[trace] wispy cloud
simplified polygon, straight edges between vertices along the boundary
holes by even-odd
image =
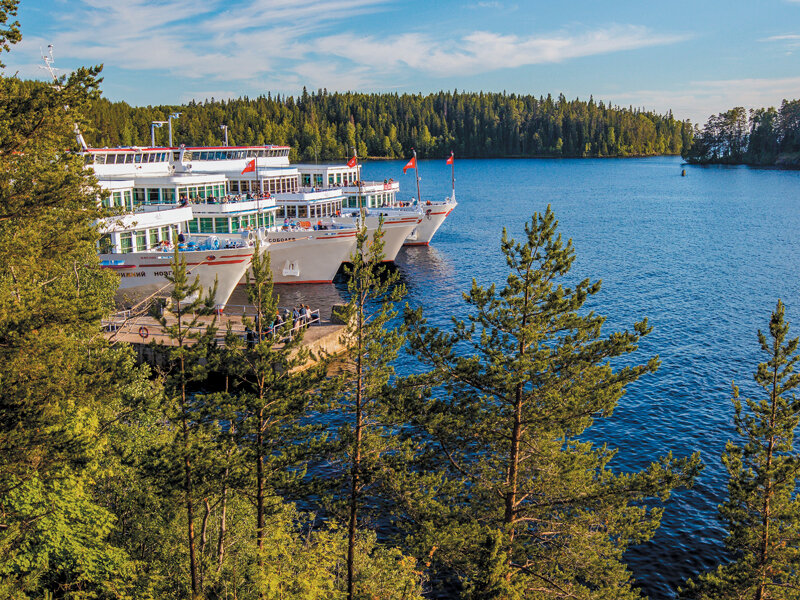
[[[409,67],[439,76],[473,74],[508,68],[547,63],[556,63],[575,58],[674,43],[683,40],[684,36],[656,34],[647,28],[631,25],[610,27],[573,35],[566,33],[524,37],[480,31],[467,34],[460,39],[443,41],[438,38],[414,33],[396,35],[388,38],[365,37],[348,34],[328,36],[317,40],[316,45],[319,52],[346,57],[359,64],[382,70]]]
[[[205,93],[192,88],[228,90],[238,88],[241,93],[269,89],[295,92],[304,85],[333,89],[378,90],[413,85],[415,77],[435,78],[473,75],[540,64],[558,63],[578,58],[670,44],[684,40],[686,36],[660,33],[644,26],[617,24],[594,28],[577,27],[525,36],[465,27],[457,34],[432,33],[423,28],[403,30],[403,21],[392,21],[391,33],[360,27],[355,17],[403,9],[405,4],[397,0],[240,0],[234,4],[223,0],[86,0],[69,0],[70,10],[57,14],[58,25],[52,39],[26,38],[9,70],[24,69],[23,76],[42,76],[34,66],[39,59],[38,47],[54,43],[59,64],[104,63],[107,67],[160,77],[168,76],[185,87],[176,95],[198,99]],[[494,0],[480,0],[474,5],[487,10],[513,10],[517,6]]]
[[[689,118],[695,123],[703,124],[710,116],[737,106],[752,108],[779,106],[783,99],[800,99],[800,77],[787,77],[785,78],[751,78],[719,80],[694,81],[681,88],[665,90],[639,90],[615,95],[610,99],[614,104],[639,106],[663,112],[671,109],[677,118]]]

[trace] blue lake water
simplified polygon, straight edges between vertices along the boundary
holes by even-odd
[[[620,450],[612,466],[621,470],[641,468],[671,450],[678,456],[699,451],[706,466],[693,489],[676,493],[668,503],[662,525],[653,541],[630,551],[627,558],[641,587],[653,599],[675,598],[675,589],[687,578],[714,566],[723,556],[721,543],[725,533],[715,511],[726,492],[727,476],[719,460],[726,441],[733,438],[731,381],[753,393],[752,374],[760,360],[756,332],[765,328],[778,298],[783,299],[794,334],[800,336],[800,171],[757,170],[744,167],[684,167],[678,157],[644,159],[568,160],[456,160],[458,208],[448,218],[429,247],[403,248],[397,260],[413,305],[422,305],[431,323],[447,326],[451,316],[462,317],[466,314],[461,294],[469,288],[474,277],[480,284],[504,283],[507,269],[498,245],[503,227],[519,238],[527,219],[550,204],[559,220],[562,235],[573,240],[577,256],[571,276],[602,280],[602,291],[592,299],[591,308],[607,317],[606,332],[630,327],[646,315],[654,329],[631,359],[640,362],[657,353],[663,362],[659,371],[630,386],[613,416],[593,426],[590,436]],[[450,167],[439,161],[419,161],[423,198],[441,199],[450,191]],[[392,177],[401,182],[401,198],[415,194],[413,174],[402,175],[403,161],[368,162],[362,167],[365,181]],[[411,360],[398,360],[399,373],[414,368]],[[337,298],[340,289],[318,292]],[[286,290],[287,304],[299,292]]]

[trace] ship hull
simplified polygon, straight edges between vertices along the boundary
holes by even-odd
[[[414,214],[383,216],[383,237],[384,247],[383,251],[384,257],[383,262],[393,262],[405,240],[418,225],[422,221],[422,217]],[[367,234],[370,240],[378,228],[380,216],[368,215],[365,220]],[[358,216],[349,217],[344,216],[335,218],[337,222],[345,222],[358,226]]]
[[[100,254],[101,267],[112,270],[120,275],[119,297],[131,302],[140,300],[154,294],[167,293],[171,286],[166,276],[173,276],[172,263],[174,256],[171,252],[140,252],[120,254]],[[197,277],[205,294],[217,282],[216,293],[214,299],[215,304],[225,306],[236,285],[248,268],[254,251],[252,247],[226,249],[185,251],[180,254],[185,261],[190,281]]]
[[[457,203],[451,202],[446,203],[434,203],[424,206],[424,217],[420,223],[404,241],[404,245],[429,245],[435,234],[455,207]]]
[[[263,234],[269,245],[268,249],[274,283],[286,284],[297,283],[330,283],[338,271],[341,264],[349,258],[356,246],[356,231],[351,229],[324,231],[297,231],[293,232],[277,231],[269,231]]]

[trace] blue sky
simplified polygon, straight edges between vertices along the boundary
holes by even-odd
[[[778,106],[783,98],[800,98],[800,0],[674,0],[667,2],[620,0],[503,1],[475,0],[236,0],[22,0],[19,15],[24,40],[5,56],[6,74],[43,78],[41,49],[53,43],[56,66],[66,71],[81,65],[104,63],[105,97],[135,105],[162,104],[274,93],[297,95],[305,85],[309,90],[397,92],[430,92],[445,89],[503,91],[540,95],[553,94],[648,108],[701,122],[711,114],[736,106]]]

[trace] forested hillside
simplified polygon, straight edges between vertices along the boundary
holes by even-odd
[[[792,166],[800,166],[800,100],[784,100],[777,111],[774,107],[757,109],[748,111],[742,107],[737,107],[709,118],[703,129],[695,131],[693,144],[685,148],[683,155],[689,162],[703,164],[711,163]]]
[[[222,101],[193,102],[180,106],[132,107],[125,103],[101,99],[92,106],[91,118],[96,130],[87,134],[89,144],[101,146],[149,145],[151,121],[165,120],[172,111],[182,113],[173,123],[175,144],[221,145],[224,137],[220,125],[227,125],[231,145],[276,144],[292,146],[292,159],[342,159],[356,147],[360,156],[397,158],[409,155],[412,146],[422,157],[447,155],[452,150],[460,157],[593,157],[679,154],[691,141],[692,129],[689,123],[676,120],[671,114],[661,115],[636,109],[606,106],[603,102],[572,100],[501,93],[477,93],[441,92],[427,95],[402,94],[329,93],[323,89],[317,93],[304,92],[299,98],[271,95]],[[167,144],[167,131],[156,129],[156,144]]]

